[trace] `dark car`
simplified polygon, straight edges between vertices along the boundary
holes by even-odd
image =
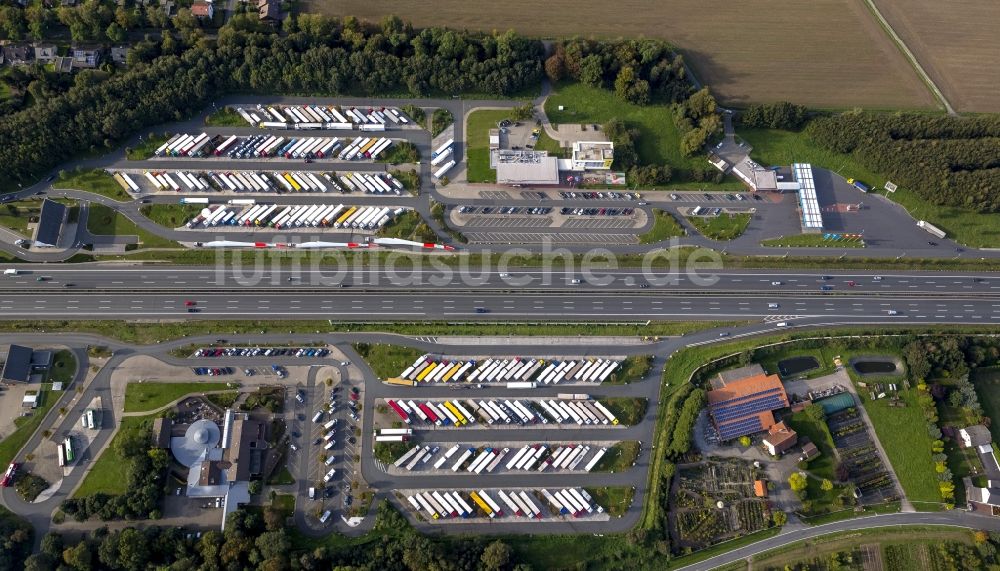
[[[476,313],[488,313],[490,310],[488,308],[482,307],[476,307],[475,309]]]
[[[200,308],[194,307],[189,307],[188,306],[187,311],[191,313],[195,313],[200,312]]]
[[[323,441],[323,439],[321,438],[317,438],[313,441],[313,445],[318,445],[322,443]]]

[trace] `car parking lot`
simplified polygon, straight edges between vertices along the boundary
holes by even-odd
[[[458,212],[464,214],[493,214],[516,215],[543,215],[548,214],[552,211],[552,207],[524,207],[502,206],[471,206],[467,205],[456,208]]]
[[[567,199],[600,200],[640,200],[642,194],[630,192],[602,191],[597,192],[589,191],[559,191],[560,198]]]
[[[206,347],[194,351],[191,357],[272,357],[279,356],[312,357],[323,358],[331,353],[327,348],[302,348],[248,347]]]
[[[625,233],[610,234],[587,232],[548,232],[542,233],[483,231],[475,231],[471,232],[462,232],[471,243],[508,243],[512,244],[523,243],[540,243],[547,242],[553,244],[592,244],[619,245],[636,244],[639,240],[635,234]]]
[[[703,202],[707,201],[722,202],[736,202],[759,201],[763,200],[762,196],[756,193],[712,193],[690,192],[678,192],[669,194],[671,201],[682,202]]]

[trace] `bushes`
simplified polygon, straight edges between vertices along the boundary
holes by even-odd
[[[676,104],[672,108],[673,120],[678,130],[681,134],[680,149],[684,156],[690,157],[702,151],[711,138],[722,131],[722,121],[717,111],[717,105],[714,98],[706,87],[693,94],[685,102]]]
[[[674,458],[682,456],[690,450],[691,440],[693,429],[699,413],[705,403],[705,392],[702,388],[693,389],[684,402],[673,429],[667,452],[668,456]]]
[[[682,56],[676,54],[666,42],[647,39],[633,39],[602,42],[580,39],[555,42],[553,55],[544,62],[545,72],[553,82],[570,78],[594,87],[607,88],[613,86],[618,97],[631,103],[644,104],[654,101],[667,102],[678,102],[686,98],[693,89],[687,79]]]
[[[454,118],[451,112],[446,109],[436,108],[432,116],[432,136],[435,137],[441,133],[450,126],[454,122]]]
[[[792,130],[797,130],[801,129],[808,117],[808,110],[803,106],[785,102],[758,104],[751,105],[738,115],[739,124],[744,127],[751,128],[762,128]]]
[[[49,484],[46,480],[32,473],[26,473],[17,476],[17,479],[15,487],[18,494],[27,502],[33,502],[41,492],[48,488]]]

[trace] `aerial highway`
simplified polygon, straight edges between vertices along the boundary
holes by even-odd
[[[160,291],[98,292],[84,290],[22,291],[0,291],[0,316],[11,319],[44,318],[107,319],[138,318],[266,319],[411,320],[430,319],[451,320],[557,320],[572,319],[592,321],[649,320],[763,320],[777,324],[794,318],[823,323],[995,323],[1000,317],[1000,296],[972,297],[950,295],[930,296],[891,294],[875,296],[853,295],[796,295],[709,293],[701,295],[665,295],[658,293],[596,292],[574,297],[558,291],[536,293],[468,291],[380,292],[345,289],[303,293],[248,290],[221,293]]]
[[[118,264],[43,266],[35,264],[5,265],[4,269],[18,269],[18,275],[4,275],[0,281],[0,291],[29,289],[36,293],[62,293],[66,283],[79,290],[87,289],[137,291],[154,289],[187,292],[221,290],[276,290],[299,291],[309,287],[324,290],[341,286],[374,290],[385,289],[397,292],[402,288],[425,290],[490,289],[507,291],[520,289],[607,290],[671,292],[748,292],[760,295],[819,292],[836,295],[901,294],[1000,295],[1000,277],[987,273],[956,272],[952,273],[929,272],[827,271],[696,269],[689,272],[666,269],[566,269],[479,267],[472,260],[463,266],[450,266],[446,259],[431,258],[426,259],[423,268],[411,269],[408,263],[373,263],[370,267],[346,261],[341,265],[312,267],[308,264],[277,266],[263,263],[253,267],[201,266],[125,266]]]

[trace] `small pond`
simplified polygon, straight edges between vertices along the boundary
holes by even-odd
[[[888,360],[860,360],[852,362],[852,366],[856,372],[863,375],[876,374],[882,375],[889,374],[894,374],[898,372],[895,362]]]
[[[778,367],[781,377],[788,377],[793,376],[818,368],[820,363],[815,357],[809,356],[801,356],[782,360],[778,363]]]

